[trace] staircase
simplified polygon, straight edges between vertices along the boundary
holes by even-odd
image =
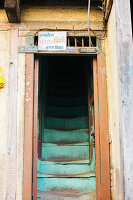
[[[43,130],[42,139],[42,152],[39,171],[38,174],[38,195],[44,199],[56,200],[75,199],[90,199],[95,199],[95,195],[93,191],[95,188],[95,172],[93,171],[94,165],[90,164],[89,136],[88,129],[89,122],[88,115],[88,88],[85,83],[86,83],[84,70],[80,66],[77,73],[71,70],[71,67],[65,71],[59,67],[55,73],[55,68],[52,66],[49,72],[47,84],[46,104],[45,113],[45,125]]]

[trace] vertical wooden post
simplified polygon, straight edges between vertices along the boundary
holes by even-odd
[[[37,200],[37,130],[38,114],[38,82],[39,66],[39,59],[35,59],[35,63],[34,76],[34,118],[33,122],[34,122],[33,126],[34,128],[33,133],[34,131],[33,138],[33,200]]]
[[[99,140],[100,144],[100,169],[101,175],[100,173],[101,195],[101,199],[104,200],[110,200],[110,179],[109,160],[109,142],[108,123],[108,115],[107,96],[106,75],[106,70],[105,57],[104,53],[99,53],[97,56],[97,60],[98,86],[98,97],[99,103],[98,101],[99,109],[99,114],[98,112],[99,118],[99,126],[100,136]]]
[[[23,200],[31,200],[32,198],[32,157],[33,131],[33,93],[34,75],[34,54],[26,54],[26,72],[25,91],[25,125],[24,132],[25,130],[24,141],[24,176],[23,193]]]
[[[99,123],[99,114],[98,97],[98,82],[97,65],[97,60],[95,57],[93,60],[93,78],[94,94],[94,114],[95,120],[94,118],[95,130],[95,142],[96,158],[96,184],[97,196],[97,200],[101,200],[101,194],[100,177],[100,140]]]
[[[10,61],[10,67],[9,74],[10,72],[9,85],[9,110],[8,114],[9,116],[8,125],[7,144],[7,171],[6,196],[6,200],[11,199],[15,199],[16,197],[16,147],[17,127],[17,60],[18,40],[18,29],[12,29],[11,32],[11,38],[10,36],[11,41],[11,45],[10,50],[11,50]]]

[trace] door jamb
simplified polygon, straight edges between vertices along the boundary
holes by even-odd
[[[95,137],[96,159],[96,172],[97,194],[97,200],[110,200],[110,184],[109,161],[109,150],[108,127],[108,122],[107,101],[107,97],[106,76],[106,72],[105,55],[102,53],[98,53],[97,58],[93,57],[93,68],[94,90],[94,104],[95,126]],[[35,103],[37,99],[37,94],[34,95],[34,85],[37,89],[37,83],[36,85],[38,69],[34,75],[34,54],[26,53],[26,68],[25,91],[25,127],[24,132],[25,130],[24,141],[24,165],[23,188],[23,200],[31,200],[33,195],[34,195],[33,199],[36,200],[37,188],[37,182],[35,177],[36,175],[35,169],[37,172],[37,165],[35,157],[37,153],[36,151],[37,149],[37,139],[35,135],[35,131],[37,131],[37,120],[34,121],[34,116],[37,116],[37,104]],[[34,183],[32,186],[32,168],[35,173],[33,177]],[[39,68],[39,60],[35,60],[35,69],[37,65]],[[34,191],[32,194],[32,188],[33,187]],[[36,110],[33,112],[34,108]],[[32,147],[34,143],[34,148]],[[35,76],[35,81],[34,79]]]

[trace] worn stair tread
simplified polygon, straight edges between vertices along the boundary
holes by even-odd
[[[71,117],[69,116],[73,117],[77,117],[86,116],[88,113],[88,106],[81,106],[65,107],[49,106],[48,106],[46,111],[46,115],[52,117]]]
[[[73,129],[80,129],[84,128],[82,129],[88,128],[88,116],[84,116],[86,117],[69,118],[58,118],[50,117],[46,117],[46,128],[49,129],[61,129],[63,130],[68,129],[72,130]]]
[[[80,96],[82,97],[74,97],[68,98],[54,97],[49,97],[47,98],[47,102],[48,106],[73,106],[86,105],[88,104],[87,100],[83,97],[85,96]]]
[[[58,146],[89,146],[89,141],[85,141],[83,142],[72,142],[74,143],[70,142],[69,143],[65,142],[57,142],[53,143],[51,142],[52,143],[48,142],[44,142],[42,143],[42,147],[51,147],[52,148]]]
[[[55,164],[57,165],[53,164],[45,165],[45,163],[39,161],[38,159],[37,166],[37,177],[86,177],[95,176],[95,171],[94,164],[79,164],[81,163],[75,164]]]
[[[88,192],[86,191],[96,190],[96,181],[95,176],[91,176],[93,177],[85,178],[38,178],[37,189],[41,191],[44,191],[57,190],[57,192],[64,189],[65,191],[70,190],[71,190],[71,193],[74,190],[84,191]]]
[[[57,143],[69,143],[84,142],[89,141],[89,136],[88,129],[84,129],[72,130],[68,130],[70,131],[66,130],[67,131],[63,130],[58,130],[48,129],[44,129],[42,132],[42,142]]]
[[[47,192],[41,191],[39,190],[37,195],[37,200],[43,200],[41,199],[46,200],[75,200],[73,199],[80,200],[96,200],[96,190],[88,191],[86,192],[78,190],[76,191],[72,191],[72,189],[68,190],[55,190],[45,191]]]
[[[61,162],[66,161],[73,161],[88,160],[89,158],[89,146],[85,145],[87,146],[82,146],[78,145],[80,146],[69,145],[65,146],[55,145],[47,145],[44,143],[42,143],[42,160],[49,161],[49,160],[54,162],[59,161]]]

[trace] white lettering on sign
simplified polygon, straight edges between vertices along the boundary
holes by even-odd
[[[38,41],[38,50],[41,51],[65,51],[67,46],[67,36],[66,32],[39,32]]]

